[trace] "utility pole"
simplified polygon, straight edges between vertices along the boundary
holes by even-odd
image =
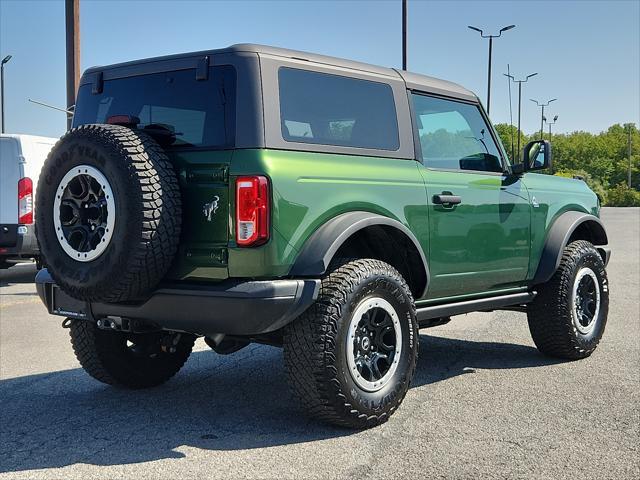
[[[66,49],[66,80],[67,102],[67,109],[71,109],[75,104],[77,91],[78,91],[80,78],[80,38],[79,15],[79,0],[65,0]],[[71,117],[69,116],[67,120],[67,129],[71,128]]]
[[[407,0],[402,0],[402,70],[407,70]]]
[[[482,29],[472,26],[468,26],[469,29],[479,32],[482,38],[488,38],[489,40],[488,70],[487,100],[487,106],[486,104],[487,114],[491,113],[490,112],[490,106],[491,84],[492,60],[492,47],[493,39],[501,37],[502,33],[511,29],[515,28],[516,25],[509,25],[500,29],[498,35],[485,35]]]
[[[628,185],[630,189],[632,186],[632,181],[631,177],[632,171],[632,146],[631,139],[632,129],[632,125],[630,122],[627,126],[628,140]]]
[[[541,141],[543,139],[544,117],[544,108],[550,104],[552,102],[557,100],[558,99],[554,98],[545,103],[533,99],[529,99],[533,102],[536,103],[537,106],[541,107],[541,122],[540,137]]]
[[[536,72],[527,76],[522,80],[515,80],[515,77],[509,74],[503,74],[511,79],[514,83],[518,83],[518,128],[517,126],[518,134],[518,145],[517,149],[518,153],[518,163],[520,162],[521,150],[520,152],[521,144],[521,107],[522,87],[522,83],[526,83],[530,78],[539,74]]]
[[[4,88],[5,84],[4,77],[4,68],[5,64],[11,61],[12,55],[8,55],[1,61],[0,70],[0,98],[1,104],[0,102],[1,120],[1,128],[0,132],[5,134],[5,118],[4,109],[5,97]]]

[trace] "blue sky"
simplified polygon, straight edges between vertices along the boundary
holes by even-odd
[[[466,27],[472,25],[494,32],[512,23],[518,26],[494,42],[492,104],[491,118],[495,122],[509,122],[507,80],[502,75],[508,62],[516,76],[539,72],[523,89],[523,129],[529,133],[539,128],[539,110],[528,98],[556,98],[549,115],[560,115],[554,131],[562,132],[578,130],[601,131],[613,123],[640,122],[640,0],[608,1],[409,1],[409,70],[455,81],[474,91],[486,100],[487,42]],[[257,1],[81,0],[81,68],[152,56],[221,47],[240,42],[262,43],[331,55],[399,68],[401,60],[401,1]],[[30,97],[63,107],[65,100],[65,75],[64,2],[60,0],[0,0],[0,56],[13,55],[11,62],[5,66],[5,110],[8,132],[59,136],[65,130],[65,115],[27,102]]]

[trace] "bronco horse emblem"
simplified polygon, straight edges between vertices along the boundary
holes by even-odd
[[[214,196],[213,200],[210,202],[203,205],[203,210],[202,210],[204,215],[207,219],[208,223],[212,221],[212,215],[216,215],[215,214],[218,209],[219,196]]]

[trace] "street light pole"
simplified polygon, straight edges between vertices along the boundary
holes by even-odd
[[[489,42],[488,65],[488,69],[487,92],[487,115],[490,111],[490,105],[491,85],[491,80],[492,74],[491,76],[492,64],[492,49],[493,37],[489,35]]]
[[[1,61],[0,70],[0,98],[1,96],[0,103],[0,111],[1,127],[0,132],[5,134],[5,124],[4,103],[5,99],[4,88],[5,84],[4,77],[4,65],[10,61],[13,55],[8,55]]]
[[[501,28],[498,35],[485,35],[482,29],[472,26],[468,26],[469,29],[479,32],[482,38],[489,38],[488,70],[488,74],[487,97],[487,114],[491,113],[490,112],[490,106],[491,84],[492,60],[492,47],[493,39],[501,37],[502,33],[508,30],[515,28],[516,25],[511,25]]]
[[[529,99],[533,102],[536,103],[537,106],[541,107],[541,122],[540,137],[541,141],[543,138],[544,116],[544,108],[550,104],[552,102],[557,100],[558,99],[554,98],[545,103],[533,99]]]
[[[547,120],[546,117],[543,116],[543,121],[544,121],[548,124],[549,130],[549,141],[551,141],[552,133],[552,125],[553,125],[557,122],[558,118],[558,115],[555,115],[553,119],[553,122]]]
[[[510,123],[510,128],[511,150],[511,162],[515,159],[514,147],[515,141],[514,143],[513,120],[513,112],[512,97],[512,93],[510,73],[510,66],[511,65],[507,64],[507,75],[509,103]]]
[[[522,83],[526,83],[530,78],[537,75],[537,72],[528,75],[522,80],[516,80],[515,77],[509,74],[503,74],[511,79],[514,83],[518,83],[518,136],[518,163],[520,160],[521,151],[520,153],[521,142],[521,107],[522,87]]]

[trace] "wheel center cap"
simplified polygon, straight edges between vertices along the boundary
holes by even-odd
[[[369,337],[366,336],[362,338],[361,343],[361,348],[364,350],[368,350],[370,347],[371,342],[370,341]]]

